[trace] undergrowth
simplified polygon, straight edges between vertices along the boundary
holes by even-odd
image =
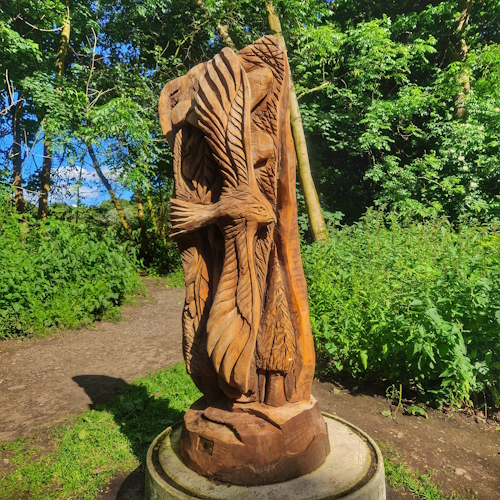
[[[379,443],[382,452],[384,456],[384,465],[386,481],[397,490],[403,490],[412,494],[413,498],[420,500],[465,500],[465,498],[455,493],[446,496],[432,481],[432,472],[422,473],[410,469],[403,463],[398,453],[387,443]]]
[[[303,246],[303,259],[308,288],[312,328],[320,356],[328,361],[329,370],[348,373],[356,377],[384,380],[389,384],[402,384],[417,391],[424,403],[435,405],[471,403],[474,399],[483,404],[485,392],[493,405],[499,406],[500,359],[500,235],[495,228],[477,226],[452,228],[447,221],[434,219],[422,222],[400,220],[395,214],[369,211],[358,224],[333,229],[328,242]]]
[[[112,310],[121,303],[127,294],[134,293],[140,285],[134,248],[126,243],[120,243],[112,229],[102,230],[51,218],[44,222],[37,221],[28,215],[8,214],[0,228],[0,339],[32,334],[41,335],[53,328],[76,328],[101,318],[105,312],[110,317],[117,316]]]

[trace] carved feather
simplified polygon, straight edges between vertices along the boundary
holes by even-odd
[[[281,274],[281,270],[275,246],[273,252],[272,276],[267,292],[265,312],[257,340],[257,367],[267,370],[277,371],[285,374],[291,371],[294,363],[296,353],[295,334],[291,320],[287,298]]]
[[[250,370],[250,364],[240,357],[247,343],[252,341],[252,285],[248,260],[248,251],[246,239],[246,222],[243,218],[235,224],[226,228],[225,233],[225,256],[223,269],[219,284],[207,325],[208,338],[207,349],[216,370],[223,379],[229,384],[236,387],[243,393],[248,392],[248,381],[245,376]]]
[[[206,326],[209,296],[209,279],[207,266],[201,251],[201,239],[199,234],[195,234],[184,240],[186,247],[182,250],[181,255],[185,277],[186,295],[182,318],[183,324],[183,352],[188,373],[195,375],[210,375],[214,373],[214,368],[207,355],[206,348],[207,337],[206,332]]]
[[[195,109],[199,119],[198,123],[212,149],[214,158],[220,166],[223,179],[223,192],[229,192],[241,186],[251,186],[255,185],[251,147],[250,124],[250,90],[247,76],[234,52],[230,48],[226,48],[208,63],[205,75],[201,78],[198,91],[195,95],[196,105]]]

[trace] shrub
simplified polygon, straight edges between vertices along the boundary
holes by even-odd
[[[328,243],[303,246],[303,258],[308,288],[313,333],[320,355],[326,358],[332,370],[346,372],[354,376],[377,377],[392,383],[400,383],[418,390],[425,402],[441,405],[446,403],[459,404],[470,401],[471,396],[488,391],[497,406],[500,372],[500,237],[495,229],[480,226],[452,228],[445,219],[420,222],[405,222],[393,214],[385,215],[381,212],[370,211],[354,226],[333,229]]]
[[[75,328],[102,317],[103,313],[120,304],[126,294],[134,292],[139,284],[135,254],[134,249],[119,243],[114,232],[110,229],[99,232],[85,225],[50,219],[43,223],[26,216],[21,217],[8,213],[0,230],[0,338],[42,333],[51,328]]]

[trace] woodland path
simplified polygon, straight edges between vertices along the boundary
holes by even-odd
[[[16,340],[0,342],[0,442],[31,435],[35,427],[52,425],[97,404],[112,401],[114,397],[125,390],[128,382],[182,360],[181,331],[181,317],[184,289],[166,289],[164,284],[153,279],[144,279],[149,293],[149,298],[139,298],[137,305],[124,307],[120,323],[100,322],[92,329],[62,332],[44,339],[34,339],[21,342]],[[422,472],[430,470],[445,493],[453,490],[468,498],[474,496],[481,500],[500,500],[500,423],[491,421],[485,422],[463,414],[429,411],[429,419],[399,414],[395,422],[382,415],[382,411],[389,409],[387,400],[371,387],[350,387],[314,380],[313,393],[324,411],[335,414],[353,423],[381,442],[389,444],[412,469]],[[114,499],[143,500],[144,473],[140,468],[129,475],[115,478],[100,496],[100,500]],[[388,500],[411,499],[411,494],[395,492],[388,488]]]
[[[94,405],[111,401],[124,390],[128,382],[182,360],[182,349],[181,316],[185,289],[167,289],[152,279],[145,279],[145,283],[148,290],[148,298],[137,298],[137,305],[128,305],[123,308],[121,321],[115,323],[104,321],[95,323],[94,328],[75,331],[62,331],[50,337],[23,341],[9,340],[0,343],[0,442],[31,435],[33,428],[57,423]]]

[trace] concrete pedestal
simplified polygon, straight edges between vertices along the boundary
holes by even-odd
[[[155,439],[148,451],[146,477],[146,500],[188,500],[197,499],[220,500],[321,500],[333,499],[354,500],[386,500],[384,467],[381,452],[371,438],[354,426],[339,418],[324,414],[328,429],[331,451],[323,465],[310,473],[286,482],[268,485],[246,487],[213,482],[188,468],[181,459],[179,441],[182,428],[182,423],[169,427]]]

